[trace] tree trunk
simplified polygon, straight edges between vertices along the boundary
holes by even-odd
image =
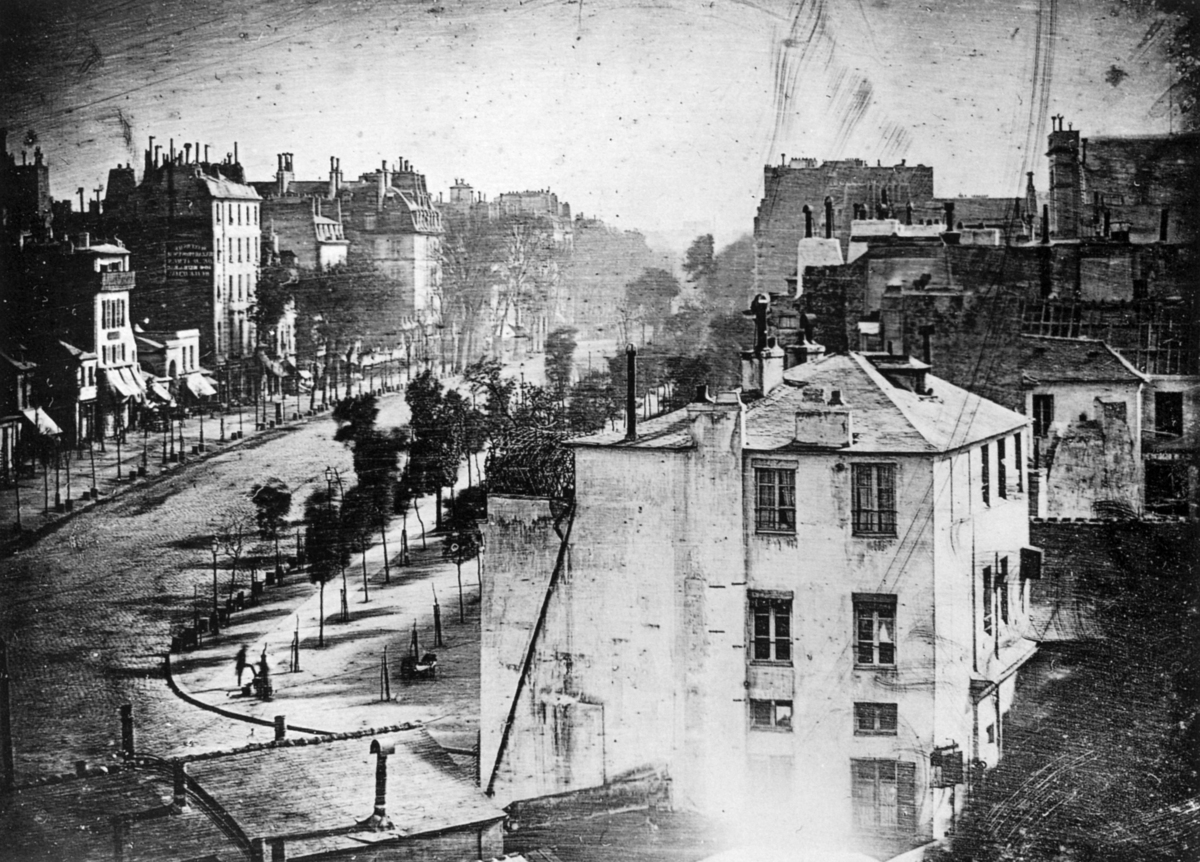
[[[435,499],[436,503],[435,512],[435,530],[441,530],[443,526],[442,519],[442,500],[443,490],[441,486],[439,485],[436,490],[436,494]]]
[[[363,548],[362,553],[362,565],[364,589],[364,603],[369,602],[369,596],[368,577],[366,561],[366,553],[367,543],[365,533],[362,537],[362,544]]]
[[[421,517],[419,509],[419,499],[413,506],[415,514],[421,527],[422,550],[427,548],[425,535],[426,531],[425,526]]]
[[[385,575],[385,583],[390,583],[390,563],[388,558],[388,554],[386,538],[386,529],[387,525],[386,520],[382,520],[380,525],[381,539],[384,553]]]
[[[324,620],[324,595],[325,583],[323,580],[319,586],[319,637],[318,646],[323,648],[324,644],[323,638]]]

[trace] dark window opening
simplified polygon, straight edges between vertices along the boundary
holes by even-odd
[[[895,473],[894,464],[853,464],[852,469],[852,512],[853,530],[854,534],[896,535]]]
[[[1048,436],[1054,419],[1054,395],[1036,394],[1032,396],[1033,419],[1033,432],[1035,437],[1043,437]]]
[[[755,661],[770,661],[789,662],[791,658],[790,618],[792,602],[788,599],[756,597],[751,597],[752,626],[752,656]]]
[[[756,468],[756,527],[757,531],[776,532],[795,532],[795,470]]]
[[[898,704],[862,702],[854,703],[855,735],[896,735],[898,723]]]
[[[791,730],[793,707],[792,701],[788,700],[751,700],[750,701],[750,710],[751,728],[773,728]]]
[[[997,481],[997,492],[999,497],[1003,499],[1007,499],[1007,471],[1006,446],[1004,438],[997,441],[997,468],[998,472]]]
[[[861,665],[892,666],[896,664],[895,638],[896,610],[896,596],[855,596],[853,601],[855,620],[855,649],[856,663]]]
[[[1160,435],[1175,437],[1183,436],[1183,392],[1155,392],[1155,432]]]

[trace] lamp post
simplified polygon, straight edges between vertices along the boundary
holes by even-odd
[[[213,602],[212,625],[212,631],[215,636],[219,632],[218,585],[218,577],[217,564],[220,545],[218,538],[214,535],[211,541],[211,549],[213,557]]]

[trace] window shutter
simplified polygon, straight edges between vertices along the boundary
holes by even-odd
[[[897,772],[897,828],[900,835],[907,838],[917,834],[917,812],[915,788],[915,770],[916,764],[912,762],[898,762],[896,766]]]
[[[1022,579],[1040,579],[1042,575],[1042,559],[1043,555],[1041,549],[1029,547],[1020,548],[1020,564],[1021,570],[1020,575]]]

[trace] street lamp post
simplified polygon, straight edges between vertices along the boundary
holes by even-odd
[[[218,583],[218,574],[217,567],[218,555],[220,544],[216,535],[214,535],[211,542],[211,548],[213,559],[213,602],[212,625],[212,631],[215,636],[219,632]]]

